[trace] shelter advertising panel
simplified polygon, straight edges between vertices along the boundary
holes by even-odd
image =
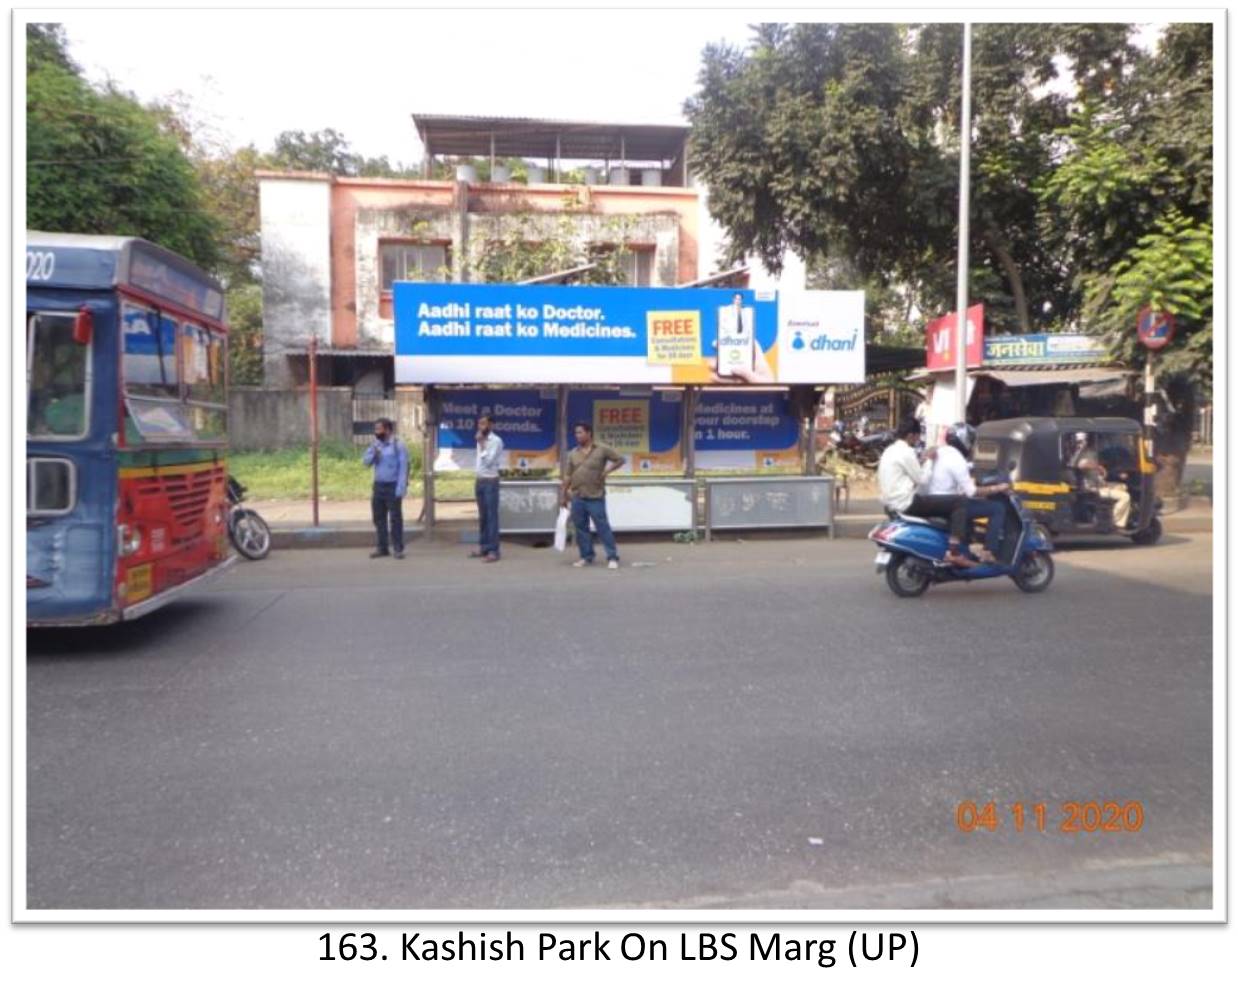
[[[864,380],[863,292],[819,291],[782,295],[748,290],[461,284],[395,282],[394,295],[397,382],[410,384],[491,383],[678,384],[749,384],[852,383]]]
[[[697,400],[694,431],[697,469],[705,470],[798,470],[800,465],[799,441],[800,435],[799,422],[791,414],[789,396],[783,392],[703,391]]]
[[[583,421],[592,424],[596,441],[613,447],[628,459],[628,464],[616,473],[680,473],[684,465],[682,438],[683,401],[681,391],[652,391],[641,393],[612,390],[608,391],[573,391],[568,394],[567,413],[568,448],[574,447],[573,424]]]
[[[558,454],[555,438],[556,416],[556,396],[555,391],[460,389],[442,391],[439,395],[439,422],[437,428],[437,453],[434,464],[434,471],[474,470],[476,466],[476,444],[477,418],[485,411],[492,416],[494,429],[503,440],[506,469],[552,469],[557,466]]]

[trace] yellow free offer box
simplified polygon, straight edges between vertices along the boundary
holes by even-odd
[[[652,311],[647,313],[647,337],[648,347],[647,360],[649,364],[666,365],[686,364],[699,362],[701,358],[700,311]]]

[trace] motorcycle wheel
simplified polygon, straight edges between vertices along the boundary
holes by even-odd
[[[271,535],[269,527],[259,514],[249,509],[237,509],[229,517],[228,527],[230,538],[237,551],[249,560],[259,560],[266,557],[271,547]]]
[[[898,596],[904,598],[920,597],[929,587],[930,579],[928,575],[913,558],[902,554],[895,554],[887,565],[885,574],[888,587]]]
[[[1012,580],[1024,593],[1038,593],[1044,591],[1053,580],[1055,572],[1052,556],[1046,552],[1037,550],[1029,553],[1022,560],[1016,573],[1012,575]]]
[[[1162,526],[1159,519],[1154,517],[1149,521],[1148,526],[1144,529],[1131,535],[1132,541],[1138,545],[1153,545],[1158,542],[1162,534]]]

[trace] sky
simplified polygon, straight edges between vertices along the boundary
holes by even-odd
[[[682,102],[695,91],[701,51],[708,42],[724,40],[742,44],[750,35],[747,18],[732,12],[434,11],[147,11],[65,12],[58,19],[65,23],[71,54],[94,83],[110,78],[146,102],[180,91],[192,98],[194,113],[226,143],[269,149],[279,131],[333,128],[345,135],[356,152],[411,163],[420,161],[421,150],[410,120],[411,113],[486,114],[626,123],[683,124]]]

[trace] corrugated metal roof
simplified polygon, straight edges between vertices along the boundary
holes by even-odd
[[[672,161],[681,154],[689,132],[687,126],[584,122],[515,117],[464,115],[439,115],[414,113],[412,117],[417,133],[432,155],[489,156],[492,149],[497,157],[553,158],[557,153],[562,159],[579,160],[623,159],[629,161]]]

